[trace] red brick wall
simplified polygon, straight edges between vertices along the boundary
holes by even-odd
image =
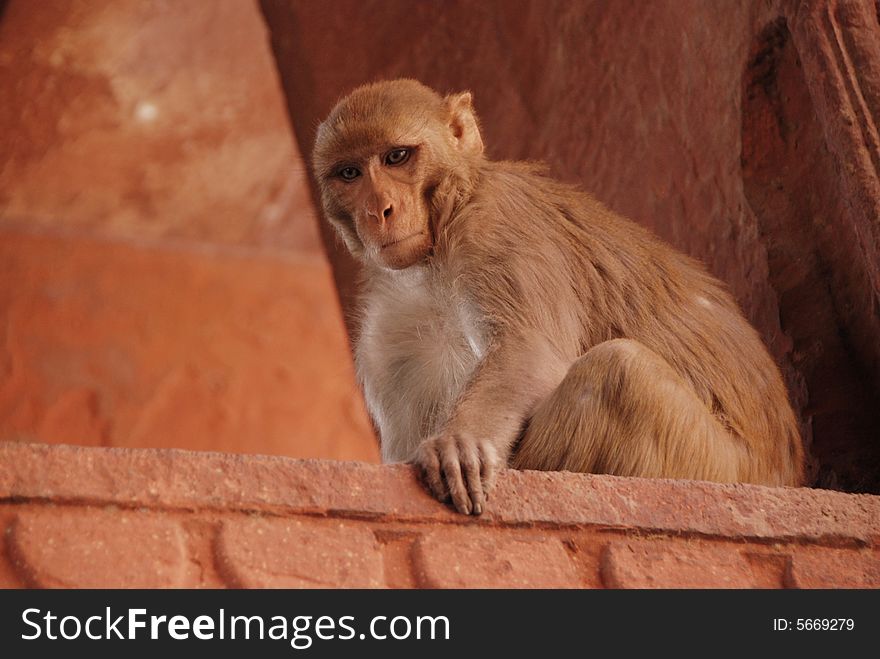
[[[560,473],[510,472],[503,473],[486,513],[478,518],[460,516],[428,497],[409,467],[199,453],[5,444],[0,447],[0,529],[5,551],[0,552],[0,586],[99,587],[579,587],[880,587],[880,497],[814,490],[635,479]]]

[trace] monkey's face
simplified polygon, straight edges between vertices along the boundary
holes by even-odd
[[[455,186],[447,183],[465,176],[474,163],[482,160],[482,143],[469,92],[442,98],[432,90],[413,80],[397,80],[366,85],[355,90],[339,102],[319,128],[313,155],[313,164],[322,195],[325,214],[354,255],[387,268],[403,269],[422,261],[431,253],[442,210],[448,206],[446,199],[454,197]]]
[[[433,244],[428,205],[424,192],[424,177],[420,165],[422,147],[418,144],[400,145],[392,144],[364,157],[341,160],[333,169],[324,186],[324,204],[329,217],[354,229],[359,244],[352,251],[364,258],[390,269],[404,269],[421,261],[430,253]]]

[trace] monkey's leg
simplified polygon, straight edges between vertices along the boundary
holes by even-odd
[[[562,382],[538,407],[511,461],[511,466],[520,469],[560,470],[633,476],[680,478],[730,482],[740,480],[741,466],[745,464],[746,452],[709,411],[695,393],[664,359],[637,341],[620,339],[596,345],[573,364]]]

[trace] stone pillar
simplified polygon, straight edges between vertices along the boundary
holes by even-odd
[[[338,301],[317,228],[302,161],[290,129],[262,17],[255,1],[163,2],[127,0],[10,1],[0,15],[0,419],[0,440],[121,446],[190,448],[309,457],[378,460],[376,444],[356,385]]]

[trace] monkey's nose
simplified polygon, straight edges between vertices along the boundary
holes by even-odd
[[[383,218],[387,220],[388,219],[390,218],[393,212],[393,205],[389,203],[385,209],[383,211]]]

